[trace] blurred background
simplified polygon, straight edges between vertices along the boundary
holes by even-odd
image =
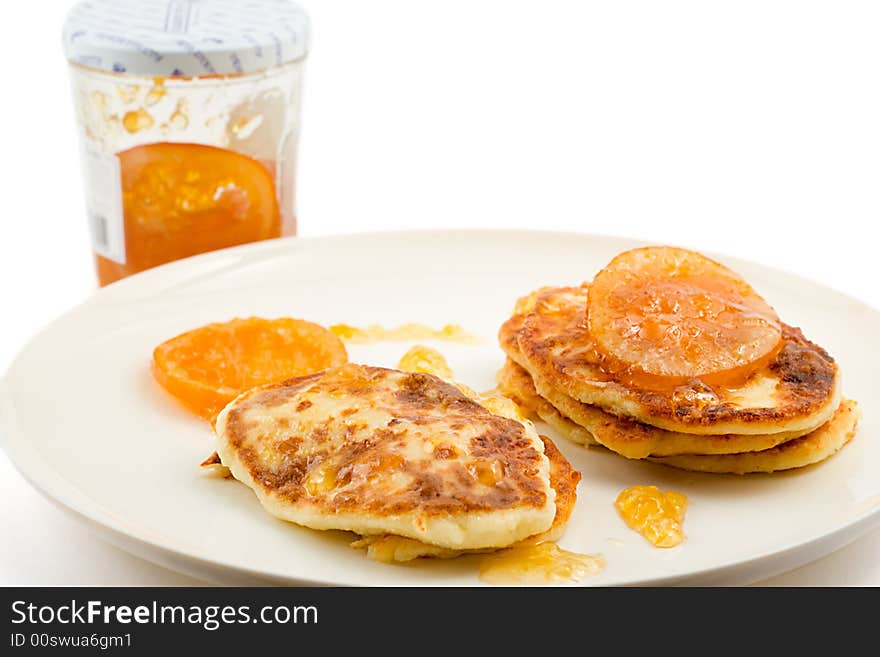
[[[312,47],[307,61],[297,188],[299,233],[302,237],[376,230],[458,227],[535,228],[621,235],[752,259],[809,277],[880,306],[876,238],[880,207],[880,88],[878,81],[880,6],[875,2],[783,0],[719,2],[448,0],[442,3],[398,0],[301,0],[312,19]],[[0,117],[2,128],[3,232],[0,241],[0,277],[4,307],[0,338],[0,372],[34,331],[94,291],[95,285],[68,71],[60,46],[61,23],[72,1],[45,0],[17,5],[0,45],[5,65]]]

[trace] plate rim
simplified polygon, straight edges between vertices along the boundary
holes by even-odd
[[[84,505],[75,498],[82,494],[77,486],[48,463],[17,426],[9,385],[26,354],[58,324],[102,302],[125,296],[129,289],[137,290],[167,279],[170,287],[186,282],[202,264],[224,267],[224,262],[232,256],[237,261],[250,254],[263,254],[267,257],[277,251],[314,248],[309,245],[368,239],[432,240],[441,237],[491,238],[495,237],[592,240],[618,244],[628,248],[657,243],[641,239],[584,232],[511,229],[424,229],[357,232],[323,236],[287,237],[246,244],[197,255],[147,270],[98,289],[42,327],[19,349],[0,379],[0,444],[15,468],[30,485],[51,502],[97,533],[108,531],[116,540],[109,541],[128,552],[135,553],[126,545],[132,541],[181,562],[261,580],[300,586],[350,586],[345,579],[315,579],[256,569],[192,553],[150,538],[139,528],[125,527],[97,503]],[[806,541],[793,540],[776,549],[769,549],[744,559],[735,558],[696,570],[618,583],[627,586],[658,586],[698,580],[716,574],[752,568],[760,563],[806,553],[830,543],[836,544],[831,549],[792,565],[774,569],[769,576],[788,571],[834,551],[855,540],[880,524],[880,504]],[[880,316],[880,311],[863,300],[811,278],[759,262],[709,251],[700,251],[729,262],[747,264],[818,287],[848,302]],[[175,569],[162,560],[156,560],[164,566]],[[137,552],[140,558],[151,559]],[[582,585],[592,585],[588,579]]]

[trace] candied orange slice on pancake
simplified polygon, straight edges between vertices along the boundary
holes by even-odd
[[[347,363],[347,351],[340,339],[324,327],[304,320],[291,318],[267,319],[253,317],[209,324],[177,336],[159,345],[153,352],[152,371],[157,381],[193,412],[211,420],[231,401],[241,393],[253,387],[309,374]]]
[[[774,356],[782,341],[781,323],[773,308],[740,276],[723,265],[692,251],[669,247],[647,247],[627,251],[614,258],[595,278],[590,288],[587,315],[588,327],[604,369],[613,374],[627,376],[642,384],[678,385],[688,379],[701,378],[708,382],[726,383],[745,377],[759,365]]]

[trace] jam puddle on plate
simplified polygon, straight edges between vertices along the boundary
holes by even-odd
[[[546,585],[580,581],[601,572],[606,564],[602,556],[581,554],[565,550],[551,542],[505,549],[487,556],[480,565],[480,579],[488,584],[513,586],[528,585]]]

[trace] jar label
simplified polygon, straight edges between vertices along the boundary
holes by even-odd
[[[126,262],[120,163],[116,155],[103,152],[97,144],[85,138],[83,149],[83,157],[87,210],[93,250],[97,254],[121,264]]]

